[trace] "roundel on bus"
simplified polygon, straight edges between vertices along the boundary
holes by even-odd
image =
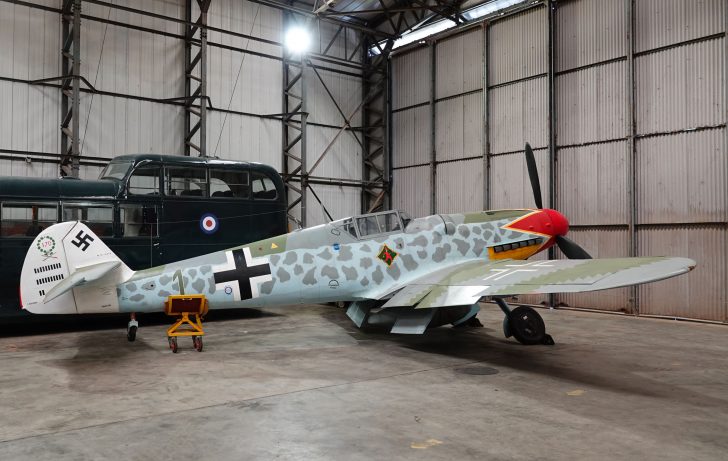
[[[201,217],[200,222],[200,227],[204,233],[209,234],[213,234],[218,230],[219,226],[218,220],[216,216],[210,213],[206,213]]]

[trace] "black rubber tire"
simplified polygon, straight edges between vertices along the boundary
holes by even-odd
[[[128,328],[127,333],[127,338],[129,342],[134,342],[135,340],[138,327],[136,326],[132,326]]]
[[[173,353],[177,353],[178,349],[177,337],[169,337],[168,340],[169,346]]]
[[[544,322],[541,316],[534,309],[527,306],[518,306],[509,313],[508,320],[508,324],[510,331],[516,340],[522,344],[529,345],[541,344],[546,336]]]
[[[202,352],[203,348],[203,344],[202,337],[196,336],[197,337],[193,337],[193,343],[195,350],[199,351],[197,352]]]

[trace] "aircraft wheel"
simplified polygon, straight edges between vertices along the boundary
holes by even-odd
[[[196,337],[193,337],[193,343],[195,350],[199,351],[197,352],[202,352],[203,348],[203,346],[202,337],[198,336],[194,336]]]
[[[136,326],[132,326],[128,328],[127,333],[127,338],[129,342],[131,342],[135,341],[137,331],[138,327]]]
[[[169,348],[171,349],[173,353],[177,353],[178,349],[177,337],[168,337]]]
[[[546,337],[544,321],[540,315],[532,308],[525,306],[519,306],[512,310],[508,316],[508,329],[518,342],[525,345],[531,345],[543,343]]]

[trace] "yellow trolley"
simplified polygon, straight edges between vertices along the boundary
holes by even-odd
[[[204,295],[200,294],[192,294],[188,295],[170,295],[165,303],[165,314],[171,316],[178,317],[178,319],[173,325],[168,328],[167,333],[169,346],[174,354],[178,351],[177,337],[183,336],[192,337],[194,348],[200,353],[203,349],[202,336],[205,334],[202,327],[202,318],[208,311],[208,303]]]

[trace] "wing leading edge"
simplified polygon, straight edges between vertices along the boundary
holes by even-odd
[[[689,258],[671,257],[641,257],[580,260],[556,260],[536,261],[504,260],[485,262],[479,259],[447,267],[422,277],[400,288],[382,307],[409,306],[419,308],[430,308],[473,304],[484,296],[505,296],[525,294],[571,293],[603,290],[657,281],[689,272],[697,263]],[[388,293],[379,299],[385,299],[393,293]]]

